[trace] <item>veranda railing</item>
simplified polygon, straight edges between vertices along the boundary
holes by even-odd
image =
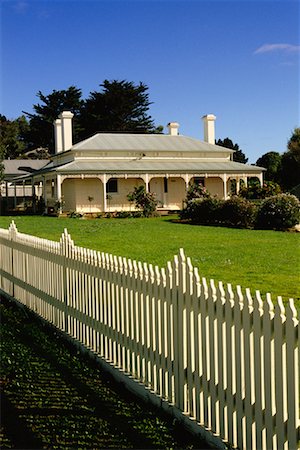
[[[8,230],[0,229],[1,264],[0,269],[0,289],[26,305],[38,314],[85,345],[107,361],[151,389],[154,393],[180,409],[183,413],[233,446],[241,449],[294,450],[299,446],[299,320],[292,298],[285,307],[280,297],[274,305],[269,294],[263,302],[258,291],[253,298],[248,289],[244,294],[241,289],[202,278],[182,251],[163,268],[75,246],[66,229],[59,243],[19,233],[13,222]]]

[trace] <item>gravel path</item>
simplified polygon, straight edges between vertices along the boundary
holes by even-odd
[[[1,298],[1,419],[0,448],[31,449],[79,449],[124,448],[140,449],[159,448],[204,449],[208,446],[190,435],[178,424],[156,410],[142,403],[117,384],[90,359],[84,356],[50,327],[35,319],[31,313],[16,306],[14,302]]]

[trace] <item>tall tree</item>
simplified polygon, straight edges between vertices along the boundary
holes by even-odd
[[[63,110],[68,110],[74,113],[74,141],[78,140],[80,133],[79,117],[83,103],[82,97],[82,91],[74,86],[70,86],[67,90],[53,90],[53,92],[45,96],[40,90],[37,94],[37,96],[42,102],[34,105],[33,106],[35,113],[25,113],[29,119],[30,127],[27,133],[24,134],[24,138],[28,143],[28,149],[31,150],[42,147],[48,149],[50,153],[54,153],[54,141],[53,122]]]
[[[0,115],[0,149],[3,160],[5,158],[16,159],[24,156],[23,155],[24,151],[26,151],[26,143],[22,137],[24,133],[25,133],[29,126],[24,115],[14,120],[8,120],[4,115]]]
[[[281,166],[282,154],[281,156],[278,152],[270,151],[272,152],[268,152],[257,159],[256,164],[258,166],[263,167],[267,169],[264,175],[264,179],[267,181],[272,181],[278,183],[280,183],[281,170]]]
[[[287,146],[288,150],[282,156],[281,178],[283,187],[288,190],[292,189],[300,184],[300,128],[295,128],[291,137],[288,142]]]
[[[223,140],[220,139],[216,142],[216,146],[217,145],[231,149],[235,151],[235,152],[233,155],[233,161],[239,162],[242,163],[246,163],[249,161],[248,160],[242,150],[240,149],[238,144],[234,144],[232,140],[227,137]]]
[[[81,116],[85,137],[89,137],[90,135],[100,131],[103,132],[122,132],[145,133],[156,131],[151,117],[148,113],[150,104],[147,86],[140,82],[137,86],[132,82],[121,80],[122,81],[114,80],[113,81],[105,80],[100,86],[103,89],[99,92],[95,91],[90,93],[90,97],[86,100]]]

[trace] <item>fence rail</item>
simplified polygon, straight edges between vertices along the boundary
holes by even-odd
[[[154,393],[180,409],[186,415],[234,447],[250,450],[298,449],[299,441],[299,320],[292,298],[285,306],[280,296],[274,305],[269,294],[263,302],[258,291],[252,297],[250,292],[202,278],[182,251],[164,268],[75,246],[65,229],[59,243],[19,233],[13,222],[8,230],[0,229],[0,289],[26,305],[38,314],[85,345],[114,366],[150,388]]]

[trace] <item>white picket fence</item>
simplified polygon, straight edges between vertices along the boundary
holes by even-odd
[[[299,320],[292,298],[285,306],[280,297],[274,305],[269,294],[263,302],[258,291],[252,298],[248,289],[244,294],[241,289],[201,278],[183,251],[163,268],[75,246],[66,229],[59,243],[19,233],[13,222],[8,230],[0,229],[0,289],[18,300],[92,350],[111,364],[151,389],[154,393],[180,409],[185,415],[235,447],[247,450],[298,449],[299,441]]]

